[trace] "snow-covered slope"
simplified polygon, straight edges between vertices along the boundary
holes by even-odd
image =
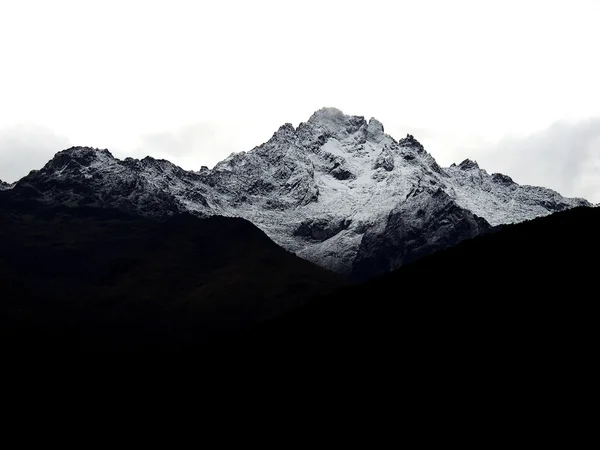
[[[556,192],[547,188],[517,184],[509,176],[497,173],[490,175],[484,170],[480,169],[476,162],[467,159],[459,165],[453,165],[444,171],[452,177],[449,193],[461,206],[485,218],[493,225],[519,222],[577,206],[591,206],[588,202],[582,199],[575,199],[565,198]]]
[[[295,129],[291,124],[282,125],[269,141],[247,152],[233,154],[210,170],[186,171],[166,161],[149,158],[117,160],[108,151],[77,147],[61,152],[40,171],[34,172],[18,182],[11,195],[38,199],[45,202],[110,206],[150,216],[161,217],[180,211],[190,211],[200,216],[216,214],[246,218],[262,229],[278,244],[302,257],[334,271],[360,279],[390,270],[415,258],[474,236],[497,224],[518,222],[579,205],[590,205],[583,199],[566,199],[550,189],[518,185],[505,175],[487,173],[470,160],[443,170],[412,135],[398,141],[386,134],[381,123],[374,119],[346,115],[334,108],[322,108]]]

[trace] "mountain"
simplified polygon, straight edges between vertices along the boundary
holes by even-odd
[[[581,199],[566,199],[550,189],[519,185],[506,175],[488,173],[471,160],[443,169],[412,135],[397,140],[384,133],[383,125],[373,118],[367,122],[364,117],[346,115],[334,108],[322,108],[295,129],[290,123],[280,127],[269,141],[247,152],[233,154],[210,170],[204,167],[199,171],[186,171],[166,161],[150,158],[117,160],[106,150],[76,147],[60,152],[45,166],[20,180],[7,195],[14,199],[34,199],[50,205],[91,206],[117,208],[128,212],[161,219],[180,212],[189,212],[200,217],[215,215],[245,218],[260,228],[279,245],[305,259],[355,280],[362,280],[394,269],[415,259],[491,230],[495,225],[519,222],[588,203]]]
[[[339,277],[282,249],[248,221],[238,218],[213,217],[202,219],[186,214],[175,215],[164,221],[152,220],[113,209],[84,207],[70,208],[62,206],[41,207],[35,204],[2,200],[0,205],[0,340],[6,348],[103,349],[175,348],[209,342],[228,332],[237,332],[303,304],[309,299],[345,285]]]
[[[0,181],[0,191],[11,189],[12,185],[2,181],[1,179]]]

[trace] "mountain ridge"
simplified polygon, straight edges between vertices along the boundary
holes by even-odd
[[[60,152],[39,171],[35,171],[17,182],[9,194],[15,198],[35,198],[44,203],[109,207],[160,219],[181,212],[189,212],[200,217],[215,215],[245,218],[256,225],[278,244],[302,257],[332,271],[361,280],[374,274],[358,267],[368,267],[367,260],[382,270],[391,270],[408,261],[490,230],[496,225],[519,222],[577,206],[590,206],[586,200],[565,198],[551,189],[518,185],[508,175],[488,173],[471,160],[443,169],[412,135],[397,140],[386,133],[378,119],[347,115],[335,108],[322,108],[296,127],[288,123],[281,126],[268,141],[246,152],[234,153],[210,169],[203,167],[199,172],[187,171],[167,161],[151,158],[118,160],[107,150],[76,147]],[[386,242],[386,248],[376,249],[376,241]],[[425,217],[428,232],[422,232]],[[397,239],[400,228],[405,238]],[[448,218],[443,211],[453,211]]]

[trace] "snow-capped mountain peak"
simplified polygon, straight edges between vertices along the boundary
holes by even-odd
[[[360,279],[393,269],[418,257],[484,232],[494,225],[521,221],[579,205],[590,205],[583,199],[566,199],[550,189],[519,185],[506,175],[486,173],[471,159],[443,170],[412,134],[397,140],[385,133],[378,119],[347,115],[335,108],[322,108],[296,128],[288,123],[281,126],[268,141],[246,152],[234,153],[210,170],[204,166],[199,172],[186,171],[166,161],[151,158],[118,160],[107,150],[76,147],[60,152],[40,171],[32,173],[18,182],[10,195],[37,199],[44,202],[77,205],[109,206],[158,218],[185,211],[201,216],[215,215],[238,216],[250,220],[284,248],[331,270]]]

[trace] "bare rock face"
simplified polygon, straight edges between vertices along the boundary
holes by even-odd
[[[356,279],[365,279],[394,269],[421,256],[455,244],[500,224],[519,222],[577,206],[591,206],[585,199],[567,199],[547,188],[517,185],[508,175],[488,173],[471,160],[443,169],[411,134],[398,140],[384,133],[383,125],[373,118],[367,122],[364,117],[346,115],[336,108],[322,108],[297,127],[284,123],[269,141],[249,151],[233,154],[210,169],[204,167],[198,172],[186,171],[166,161],[150,158],[117,160],[106,150],[76,147],[60,152],[39,171],[33,171],[8,191],[2,186],[3,195],[55,204],[115,207],[128,212],[160,219],[181,212],[189,212],[202,217],[217,215],[246,218],[257,226],[282,247],[325,268]]]
[[[472,238],[492,229],[488,222],[456,204],[442,189],[417,192],[391,211],[384,226],[380,228],[371,228],[365,232],[353,264],[352,278],[356,280],[364,280],[395,269],[418,258],[451,246],[466,239]]]

